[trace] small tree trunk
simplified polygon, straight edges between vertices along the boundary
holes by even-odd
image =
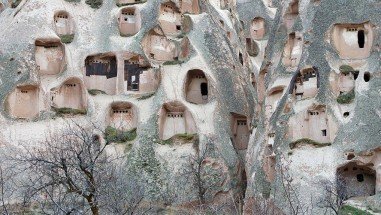
[[[91,211],[93,215],[99,215],[99,209],[98,205],[95,204],[93,200],[93,197],[89,196],[91,197],[86,197],[86,199],[88,203],[90,206]]]

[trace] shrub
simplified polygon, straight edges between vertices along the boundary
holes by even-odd
[[[337,97],[337,102],[340,104],[347,104],[351,103],[354,99],[355,97],[355,93],[354,89],[349,92],[345,93],[342,94]]]
[[[154,92],[152,93],[148,93],[141,96],[136,99],[138,100],[143,100],[147,99],[151,97],[156,93]]]
[[[94,96],[100,94],[105,94],[107,93],[101,90],[95,89],[89,89],[88,92],[89,94]]]
[[[87,110],[83,110],[70,108],[65,107],[61,108],[52,107],[53,111],[57,113],[55,114],[60,117],[62,116],[69,115],[85,115],[87,114]]]
[[[344,74],[348,74],[353,71],[355,70],[350,66],[348,65],[341,65],[339,68],[340,72],[342,72]]]
[[[85,3],[89,5],[90,5],[91,8],[97,9],[101,7],[103,3],[103,0],[86,0]]]
[[[289,145],[290,149],[293,149],[300,145],[311,145],[318,148],[322,147],[329,146],[332,144],[330,143],[323,143],[317,142],[308,138],[301,138],[303,139],[299,139],[290,143]]]
[[[346,205],[345,205],[339,209],[339,215],[370,215],[372,214],[368,212],[360,209],[358,209],[352,206]]]
[[[136,128],[133,129],[128,131],[123,131],[110,126],[108,126],[105,131],[105,138],[108,144],[113,142],[116,143],[124,143],[128,141],[131,141],[135,139],[137,135],[136,130]]]
[[[182,134],[177,134],[170,138],[169,139],[160,141],[158,144],[165,145],[170,145],[176,142],[183,143],[189,143],[191,142],[197,144],[198,142],[198,135],[196,134],[190,134],[184,133]]]
[[[115,4],[119,7],[130,5],[142,3],[146,2],[146,0],[138,0],[133,3],[125,3],[123,4],[117,3]]]
[[[11,4],[11,8],[15,8],[20,4],[22,0],[13,0]]]
[[[167,61],[162,64],[165,65],[174,65],[181,64],[184,62],[179,60],[175,60],[173,61]]]
[[[61,35],[59,36],[61,40],[61,42],[67,44],[72,42],[74,38],[74,34],[70,34],[68,35]]]

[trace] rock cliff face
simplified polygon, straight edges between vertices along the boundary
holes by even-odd
[[[333,196],[328,199],[327,192],[333,190],[344,202],[373,213],[381,211],[381,113],[380,42],[381,2],[377,0],[350,0],[340,1],[318,0],[132,0],[0,0],[0,99],[2,103],[0,122],[0,143],[5,147],[15,147],[26,141],[38,143],[50,131],[57,131],[68,123],[80,123],[95,122],[104,129],[137,132],[134,138],[107,146],[107,152],[125,155],[129,173],[138,176],[146,188],[145,199],[163,210],[189,211],[200,202],[210,205],[227,205],[233,208],[229,213],[263,214],[323,214],[325,210],[333,211],[324,200],[336,202]],[[192,179],[197,174],[187,173],[193,157],[200,160],[201,175],[198,182]]]

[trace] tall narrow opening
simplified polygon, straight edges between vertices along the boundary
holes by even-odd
[[[243,56],[241,52],[239,52],[239,60],[242,65],[243,65]]]
[[[365,82],[369,82],[371,77],[371,76],[369,72],[365,72],[364,75],[364,80]]]
[[[359,30],[358,33],[358,42],[359,48],[364,48],[365,42],[365,35],[364,30]]]
[[[208,95],[208,88],[207,83],[201,83],[200,88],[202,97],[204,98],[202,99],[207,99]]]

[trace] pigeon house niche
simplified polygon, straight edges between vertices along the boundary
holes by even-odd
[[[39,70],[39,75],[55,75],[60,73],[63,69],[65,65],[65,50],[63,45],[59,39],[37,39],[35,42],[35,60]]]
[[[0,3],[0,14],[5,8],[5,7],[3,3],[1,1]]]
[[[233,144],[235,149],[238,150],[245,150],[247,149],[250,135],[250,125],[246,116],[234,113],[231,113],[231,128]]]
[[[246,49],[248,54],[252,57],[256,57],[259,53],[259,48],[257,44],[254,40],[250,38],[246,38]]]
[[[165,35],[172,36],[176,35],[180,33],[181,33],[182,28],[181,21],[181,14],[179,9],[174,2],[170,1],[167,2],[163,3],[162,3],[160,7],[160,12],[158,20],[159,20],[160,26],[162,29]]]
[[[197,104],[204,104],[208,102],[209,100],[209,88],[208,81],[203,71],[198,69],[195,69],[188,71],[186,78],[185,87],[186,97],[186,101]]]
[[[88,90],[100,90],[104,92],[109,95],[116,95],[117,71],[117,63],[115,55],[111,53],[106,54],[101,54],[87,57],[85,61],[85,84]]]
[[[137,127],[137,111],[135,107],[132,103],[126,102],[115,102],[111,104],[111,106],[109,116],[109,120],[108,124],[113,127],[118,129],[126,131],[131,130]]]
[[[55,30],[58,35],[73,35],[74,33],[74,22],[72,18],[68,12],[64,11],[60,11],[55,13],[54,18]]]
[[[346,93],[349,92],[355,88],[355,76],[357,77],[359,72],[357,71],[351,71],[347,72],[340,72],[338,81],[339,93],[340,94]]]
[[[23,86],[17,86],[8,96],[6,100],[6,109],[11,117],[15,118],[26,119],[32,119],[38,116],[40,111],[39,104],[40,104],[39,99],[39,87],[34,85],[27,85]]]
[[[158,62],[173,61],[178,60],[179,56],[179,51],[177,47],[177,44],[173,41],[168,39],[160,28],[156,28],[149,31],[149,32],[143,40],[142,45],[145,52],[148,57],[153,60],[160,61]]]
[[[285,14],[285,25],[290,29],[293,25],[296,18],[299,14],[299,0],[292,0],[289,5]]]
[[[200,13],[199,0],[180,0],[180,9],[182,14],[185,13],[195,14],[199,14]]]
[[[330,131],[331,131],[329,124],[330,122],[327,115],[326,110],[326,105],[317,105],[309,108],[305,111],[301,111],[290,120],[290,125],[289,127],[290,135],[293,141],[306,138],[321,143],[328,143],[334,138]]]
[[[315,66],[310,68],[305,68],[295,74],[291,82],[290,93],[291,95],[292,93],[293,98],[297,100],[300,100],[308,98],[313,98],[317,94],[319,86],[319,75],[318,70]]]
[[[373,42],[374,34],[372,25],[368,22],[360,24],[334,24],[331,35],[331,39],[341,59],[363,59],[369,57]]]
[[[303,38],[301,33],[295,32],[290,34],[289,33],[288,39],[285,46],[283,54],[283,62],[284,66],[289,67],[296,67],[298,64],[300,60],[302,52],[303,42]]]
[[[159,132],[161,140],[166,140],[178,134],[195,134],[197,131],[195,122],[193,117],[190,111],[181,103],[177,101],[166,103],[162,106],[159,115]]]
[[[349,162],[349,163],[337,169],[337,189],[339,194],[343,196],[345,200],[354,197],[362,197],[371,196],[375,194],[376,186],[376,172],[370,167],[364,165],[360,165],[355,162]]]
[[[141,19],[139,10],[135,7],[124,7],[126,8],[122,8],[118,19],[119,23],[119,27],[120,35],[123,36],[130,36],[134,35],[139,32],[139,31],[141,27]]]
[[[251,38],[257,40],[263,39],[265,35],[265,20],[263,18],[259,17],[255,17],[252,21],[251,23],[250,30]]]
[[[266,117],[269,118],[273,114],[276,109],[278,105],[278,103],[282,96],[284,91],[285,86],[279,86],[273,88],[268,92],[265,103],[266,113]]]
[[[160,79],[160,74],[154,69],[149,67],[144,61],[142,57],[137,55],[130,58],[124,61],[124,88],[128,91],[133,91],[141,93],[152,92],[156,91],[159,85]]]
[[[57,89],[52,89],[51,94],[52,106],[58,108],[68,108],[80,110],[85,110],[87,106],[86,91],[81,80],[78,78],[71,78],[67,80]]]

